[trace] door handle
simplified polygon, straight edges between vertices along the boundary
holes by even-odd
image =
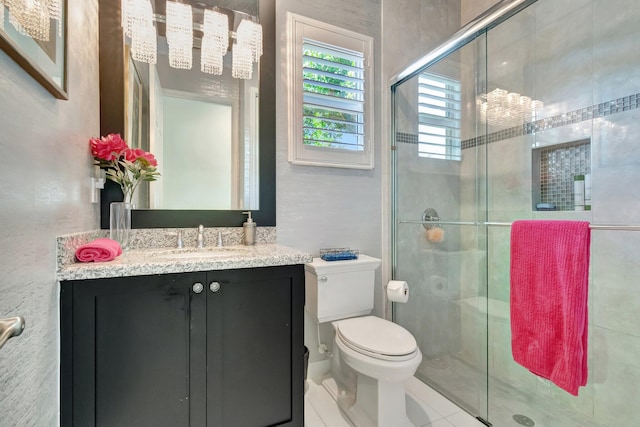
[[[21,317],[10,317],[12,318],[0,319],[0,348],[2,348],[6,341],[12,337],[17,336],[21,334],[25,327],[25,320]]]

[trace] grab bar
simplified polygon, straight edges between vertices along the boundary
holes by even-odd
[[[7,340],[13,337],[21,334],[25,327],[25,323],[24,318],[20,317],[10,317],[12,318],[0,319],[0,350]]]

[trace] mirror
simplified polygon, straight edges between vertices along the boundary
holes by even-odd
[[[160,161],[162,177],[148,187],[137,191],[136,206],[144,208],[133,211],[132,222],[134,228],[214,226],[240,226],[244,220],[241,210],[251,210],[258,225],[275,226],[275,50],[275,0],[193,0],[195,21],[197,8],[212,7],[239,10],[254,15],[256,9],[263,29],[263,54],[252,79],[232,79],[227,68],[221,77],[200,73],[199,50],[194,50],[194,61],[192,70],[179,70],[169,67],[164,52],[163,37],[159,37],[157,66],[153,67],[131,60],[120,26],[120,2],[100,0],[100,48],[101,134],[116,132],[123,134],[131,146],[151,151]],[[122,197],[118,186],[109,181],[101,197],[101,226],[108,229],[108,205]],[[164,32],[164,24],[157,23],[159,35]],[[196,152],[188,154],[187,146],[196,146]],[[231,62],[231,54],[226,54],[224,63]],[[205,144],[206,139],[215,139],[215,144]],[[149,121],[149,110],[156,111]],[[209,132],[211,137],[202,137],[203,132]]]

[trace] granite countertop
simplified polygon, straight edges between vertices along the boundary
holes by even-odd
[[[220,248],[209,246],[199,250],[192,247],[181,249],[162,247],[135,249],[128,250],[111,262],[70,263],[61,266],[56,274],[59,281],[122,277],[174,273],[274,266],[304,264],[312,261],[312,255],[284,246],[273,243],[258,243],[252,246],[238,245],[231,245]]]

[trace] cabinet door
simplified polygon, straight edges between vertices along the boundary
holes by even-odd
[[[261,427],[278,425],[303,426],[303,321],[304,287],[302,266],[286,266],[210,272],[206,275],[208,283],[217,282],[221,287],[216,293],[208,289],[207,301],[208,359],[207,393],[207,427],[241,426],[246,427]]]
[[[206,276],[203,272],[69,282],[62,283],[62,401],[62,425],[112,427],[168,426],[204,426],[205,400],[205,354]],[[202,283],[204,291],[198,294],[191,288],[198,282]],[[72,318],[65,317],[72,311]]]

